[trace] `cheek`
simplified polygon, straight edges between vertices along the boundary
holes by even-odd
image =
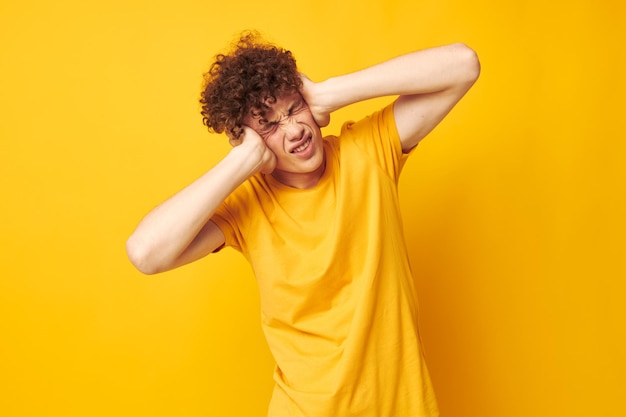
[[[265,143],[268,148],[275,153],[279,152],[283,150],[282,141],[278,136],[279,135],[275,135],[265,139]]]
[[[309,129],[313,131],[314,134],[320,136],[321,138],[321,131],[315,120],[311,114],[304,123],[307,125]]]

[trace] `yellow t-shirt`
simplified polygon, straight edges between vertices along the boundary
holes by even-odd
[[[406,250],[397,192],[398,179],[406,157],[402,151],[393,116],[393,104],[356,123],[345,123],[339,137],[325,137],[326,170],[315,188],[303,190],[291,188],[278,182],[270,175],[257,175],[242,184],[221,206],[212,219],[226,235],[226,244],[242,252],[252,266],[260,291],[263,331],[277,364],[274,375],[276,383],[269,410],[269,417],[421,417],[438,415],[436,401],[422,355],[417,325],[417,307],[412,276]]]

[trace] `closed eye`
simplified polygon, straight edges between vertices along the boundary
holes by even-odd
[[[263,134],[267,134],[270,133],[275,129],[278,124],[278,122],[272,122],[262,121],[260,122],[261,126],[260,130]]]
[[[303,100],[299,100],[290,107],[289,111],[290,115],[292,115],[298,113],[302,111],[306,108],[306,106]]]

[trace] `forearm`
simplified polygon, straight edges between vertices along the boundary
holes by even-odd
[[[127,252],[132,263],[143,273],[154,273],[172,268],[177,264],[177,260],[206,224],[219,206],[239,185],[256,171],[249,157],[239,149],[233,148],[229,154],[213,168],[188,186],[155,208],[143,218],[127,242]]]
[[[347,105],[368,99],[385,96],[426,94],[439,92],[455,88],[465,88],[473,83],[476,77],[478,63],[474,51],[462,44],[453,44],[414,52],[400,56],[356,72],[330,78],[317,84],[316,96],[320,106],[324,106],[323,111],[329,113]]]

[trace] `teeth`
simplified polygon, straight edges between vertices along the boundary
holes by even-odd
[[[300,152],[307,148],[311,141],[311,139],[309,138],[300,146],[292,151],[292,153],[295,153]]]

